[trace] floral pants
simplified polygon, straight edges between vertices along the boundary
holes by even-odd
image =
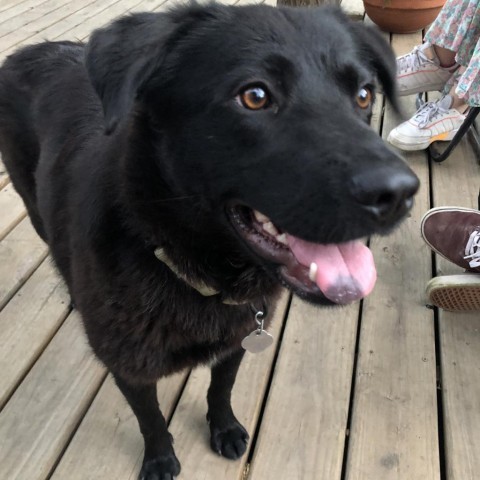
[[[456,94],[472,106],[480,106],[480,0],[447,0],[443,8],[425,35],[425,40],[430,43],[456,52],[456,62],[465,68],[458,72],[447,84],[445,88],[445,93],[449,91],[456,82]]]

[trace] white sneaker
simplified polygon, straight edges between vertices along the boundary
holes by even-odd
[[[404,96],[421,92],[441,90],[457,68],[458,65],[448,68],[441,67],[440,63],[432,46],[428,42],[417,46],[409,53],[397,58],[397,75],[398,91],[400,96]]]
[[[452,96],[446,95],[435,102],[427,102],[415,113],[411,119],[401,124],[390,132],[387,140],[393,145],[402,150],[409,151],[413,151],[426,149],[433,141],[448,141],[452,139],[462,124],[466,117],[466,115],[451,107],[452,103]]]

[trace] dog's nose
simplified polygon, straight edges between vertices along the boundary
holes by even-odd
[[[356,175],[352,180],[352,194],[356,201],[362,205],[364,209],[368,210],[377,220],[383,222],[394,221],[405,214],[413,206],[413,198],[419,187],[419,181],[416,175],[412,171],[404,169],[397,171],[392,168],[386,168],[378,171],[374,170]]]

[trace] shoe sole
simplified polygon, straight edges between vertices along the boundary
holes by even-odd
[[[455,264],[452,260],[448,258],[438,250],[429,242],[425,236],[424,230],[424,226],[427,219],[434,214],[438,212],[445,211],[465,212],[470,213],[478,213],[478,210],[470,208],[459,207],[455,206],[439,206],[431,209],[425,213],[421,220],[420,230],[422,238],[426,244],[430,247],[430,249],[451,263]],[[460,265],[457,265],[463,268],[465,268]]]
[[[446,132],[442,134],[437,135],[421,143],[414,144],[410,143],[405,143],[390,134],[387,139],[387,141],[396,147],[404,151],[415,151],[424,150],[428,148],[431,144],[437,141],[451,141],[459,130],[457,129],[450,132]]]
[[[428,302],[432,305],[447,311],[456,312],[467,312],[480,310],[480,274],[465,274],[436,277],[429,281],[426,288],[426,294]]]

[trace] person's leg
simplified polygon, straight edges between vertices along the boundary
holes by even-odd
[[[440,67],[447,68],[453,67],[456,63],[455,56],[456,58],[456,52],[440,46],[433,44],[433,50],[440,63]]]
[[[456,91],[457,89],[455,84],[450,91],[449,95],[452,99],[452,101],[451,108],[454,109],[463,114],[465,114],[469,107],[469,106],[465,99],[461,97],[459,97]]]
[[[408,95],[426,91],[443,90],[444,85],[451,79],[452,74],[459,65],[467,66],[470,61],[475,44],[480,37],[480,8],[477,0],[447,0],[439,14],[425,34],[424,44],[416,47],[410,53],[397,58],[397,66],[400,95]]]
[[[416,93],[442,90],[450,79],[458,67],[455,61],[455,52],[439,47],[440,57],[437,53],[437,48],[428,43],[416,47],[409,53],[397,58],[397,75],[398,91],[400,96],[410,95]]]

